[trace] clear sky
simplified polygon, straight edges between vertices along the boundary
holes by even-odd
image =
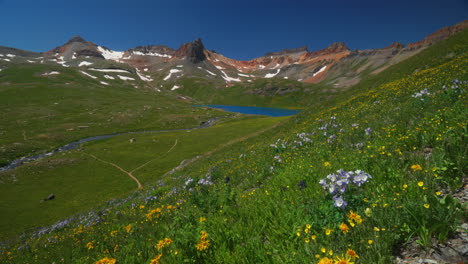
[[[182,43],[191,41],[200,36],[207,48],[234,59],[249,59],[263,55],[268,52],[307,45],[310,50],[322,49],[334,42],[343,41],[352,49],[364,49],[385,47],[396,41],[406,44],[417,41],[440,28],[458,23],[468,18],[468,0],[361,0],[308,0],[124,0],[0,0],[0,45],[35,51],[46,51],[62,44],[75,35],[79,35],[88,40],[118,51],[141,45],[162,44],[177,49]]]

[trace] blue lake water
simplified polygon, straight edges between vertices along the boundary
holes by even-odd
[[[231,112],[246,114],[262,115],[269,116],[277,117],[282,116],[289,116],[294,115],[302,111],[298,110],[295,110],[278,108],[262,107],[243,106],[223,105],[197,105],[197,107],[208,107],[220,109]]]

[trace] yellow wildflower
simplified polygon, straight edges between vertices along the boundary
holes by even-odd
[[[368,240],[368,244],[371,244],[369,245],[373,244],[373,240]]]
[[[328,236],[329,235],[334,231],[331,229],[326,228],[325,230],[325,234]]]
[[[424,186],[424,182],[422,181],[420,181],[417,183],[419,187],[423,187]]]
[[[349,232],[349,227],[346,223],[342,223],[339,228],[343,233],[345,233]]]
[[[158,250],[162,249],[165,245],[165,244],[164,240],[159,240],[157,244],[157,248]]]
[[[207,220],[206,219],[205,217],[200,217],[199,222],[203,222]]]
[[[87,249],[90,250],[94,248],[94,246],[92,242],[88,242],[86,246]]]
[[[129,233],[133,230],[130,229],[132,229],[132,225],[130,224],[124,227],[124,228],[128,234]]]
[[[430,204],[424,204],[424,206],[427,210],[430,206]]]
[[[95,262],[95,264],[114,264],[116,263],[116,259],[110,258],[105,257],[105,258],[102,259]]]
[[[359,258],[359,256],[354,250],[350,249],[348,249],[346,253],[348,255],[352,258]]]
[[[354,262],[352,262],[350,258],[347,256],[342,255],[341,258],[337,256],[335,262],[334,260],[334,264],[354,264]]]
[[[199,242],[196,247],[198,249],[196,250],[202,251],[208,249],[209,245],[209,242],[211,241],[207,240],[203,240]]]
[[[334,260],[327,257],[323,257],[325,258],[321,258],[318,263],[319,264],[331,264],[335,263],[332,261]]]
[[[327,161],[328,162],[324,162],[324,166],[328,167],[331,166],[331,163]]]
[[[417,164],[414,164],[413,166],[412,164],[410,168],[414,171],[421,171],[422,169],[421,165]]]
[[[159,263],[161,256],[162,258],[162,254],[160,254],[156,256],[150,261],[150,264],[159,264],[160,262]]]
[[[165,238],[164,240],[164,244],[167,246],[169,246],[173,241],[173,240],[169,238]]]

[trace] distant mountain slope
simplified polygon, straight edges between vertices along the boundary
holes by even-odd
[[[337,42],[324,49],[316,51],[309,51],[306,46],[295,49],[288,49],[278,52],[270,52],[261,57],[246,61],[236,60],[206,49],[201,39],[181,45],[177,50],[161,45],[141,46],[124,51],[114,51],[107,48],[85,40],[79,36],[75,36],[66,43],[47,52],[41,54],[0,47],[0,60],[12,61],[4,55],[11,54],[26,59],[30,62],[36,61],[41,63],[48,62],[58,63],[64,66],[92,67],[115,68],[134,68],[133,72],[138,73],[139,78],[160,89],[175,90],[181,87],[180,79],[196,77],[212,81],[215,87],[229,87],[239,83],[248,83],[256,80],[276,78],[292,80],[307,83],[320,83],[339,88],[349,87],[361,81],[365,76],[376,74],[387,68],[416,54],[426,48],[463,30],[468,27],[468,21],[464,21],[459,24],[441,29],[428,36],[422,40],[405,46],[400,43],[394,43],[384,48],[365,50],[351,50],[342,42]]]

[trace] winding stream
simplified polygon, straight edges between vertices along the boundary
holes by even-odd
[[[85,138],[69,143],[54,150],[49,152],[21,158],[14,160],[4,167],[0,167],[0,172],[5,172],[16,168],[26,163],[37,160],[54,155],[54,154],[75,149],[81,144],[92,141],[100,140],[110,138],[117,136],[131,134],[156,133],[160,133],[176,131],[191,130],[205,128],[212,126],[220,117],[209,120],[205,122],[202,122],[200,126],[192,128],[187,128],[163,130],[139,131],[118,133],[105,135],[95,136]]]

